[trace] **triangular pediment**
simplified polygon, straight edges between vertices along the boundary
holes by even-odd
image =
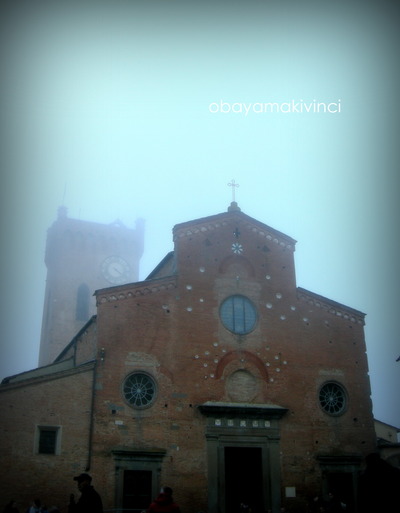
[[[263,235],[268,239],[288,248],[294,250],[297,241],[285,234],[251,217],[244,213],[239,209],[233,209],[225,212],[210,216],[193,220],[175,225],[173,231],[174,241],[187,236],[192,236],[198,234],[204,234],[209,231],[215,232],[223,229],[234,221],[243,225],[248,229],[256,234]]]

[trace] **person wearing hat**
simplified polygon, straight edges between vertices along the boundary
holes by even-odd
[[[70,501],[68,509],[69,513],[103,513],[103,507],[101,497],[91,484],[92,478],[88,473],[83,473],[77,476],[72,479],[77,482],[77,485],[81,495],[76,503],[73,493],[70,497]]]

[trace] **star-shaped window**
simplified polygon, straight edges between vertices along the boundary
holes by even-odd
[[[237,254],[241,254],[243,251],[243,246],[239,243],[237,242],[232,244],[231,248],[233,252],[233,253]]]

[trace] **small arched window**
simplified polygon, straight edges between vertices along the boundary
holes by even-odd
[[[86,322],[89,318],[89,287],[85,284],[81,284],[78,289],[77,293],[76,312],[76,320]]]

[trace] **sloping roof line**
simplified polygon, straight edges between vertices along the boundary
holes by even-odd
[[[366,314],[360,311],[325,297],[307,290],[301,287],[297,287],[297,294],[298,298],[308,302],[316,306],[327,310],[331,313],[339,317],[348,318],[345,316],[348,316],[350,320],[357,320],[360,324],[364,323],[365,316]]]
[[[77,366],[75,364],[72,357],[67,360],[50,364],[17,374],[3,379],[0,385],[0,393],[4,387],[4,389],[8,389],[11,387],[26,386],[27,382],[32,383],[37,383],[62,378],[68,375],[84,372],[90,370],[95,366],[96,362],[95,360],[87,361]]]
[[[64,348],[55,359],[53,363],[55,363],[61,361],[63,357],[70,349],[87,329],[88,329],[90,325],[94,323],[97,317],[97,315],[93,315],[84,325],[73,338]]]
[[[161,269],[167,265],[173,257],[174,255],[174,251],[170,251],[159,263],[147,277],[145,281],[153,279]]]
[[[289,245],[293,246],[293,250],[297,241],[289,236],[237,210],[233,211],[226,212],[178,224],[173,227],[174,240],[179,237],[196,233],[196,228],[199,232],[203,232],[212,229],[218,228],[223,222],[236,217],[242,221],[246,222],[258,230],[262,235],[267,233],[285,241]]]

